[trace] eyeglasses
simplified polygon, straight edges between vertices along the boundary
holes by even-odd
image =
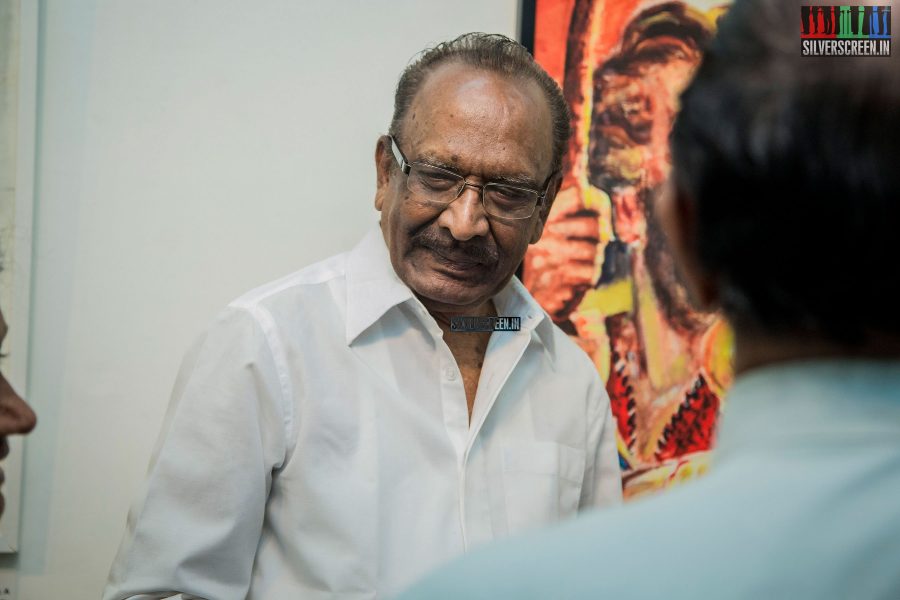
[[[532,189],[491,182],[481,185],[469,183],[464,177],[455,172],[421,162],[409,162],[398,146],[393,136],[389,136],[391,141],[391,150],[402,172],[407,175],[407,187],[409,191],[436,204],[448,205],[460,197],[466,187],[471,187],[479,190],[486,213],[492,216],[505,219],[525,219],[532,216],[538,203],[543,206],[550,183],[548,179],[546,190],[542,192]]]

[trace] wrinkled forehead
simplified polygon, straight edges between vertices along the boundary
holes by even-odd
[[[549,104],[542,90],[533,80],[500,73],[457,62],[451,62],[437,67],[428,74],[414,98],[403,125],[434,125],[444,121],[454,121],[460,124],[469,124],[466,119],[477,125],[491,128],[498,128],[517,118],[536,125],[540,123],[549,125],[551,117]]]
[[[518,163],[509,167],[539,172],[548,171],[552,162],[553,136],[551,111],[546,97],[537,83],[529,79],[511,76],[459,63],[447,63],[429,73],[413,100],[400,128],[405,152],[423,155],[438,152],[454,154],[457,158],[477,149],[484,161],[491,155]],[[441,156],[446,160],[452,156]]]

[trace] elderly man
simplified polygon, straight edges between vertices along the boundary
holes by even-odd
[[[692,297],[702,306],[721,306],[735,333],[735,384],[729,393],[715,468],[705,478],[660,497],[573,521],[555,530],[511,540],[475,552],[426,581],[402,598],[531,599],[562,598],[900,598],[900,350],[900,315],[896,303],[897,225],[900,221],[900,136],[900,60],[896,57],[801,57],[798,21],[799,3],[782,0],[737,0],[683,97],[672,135],[673,181],[656,208]]]
[[[469,34],[425,52],[400,78],[390,133],[377,141],[375,159],[380,226],[350,252],[326,260],[245,295],[231,304],[184,362],[142,500],[135,505],[105,593],[107,599],[183,596],[221,600],[249,598],[372,598],[394,593],[430,568],[481,543],[573,515],[580,509],[617,503],[621,494],[609,400],[590,361],[549,319],[513,275],[528,245],[537,241],[559,184],[559,165],[569,132],[567,110],[559,88],[517,43],[499,35]]]

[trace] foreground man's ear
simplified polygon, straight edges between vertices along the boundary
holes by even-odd
[[[657,218],[666,237],[667,243],[676,265],[681,274],[691,300],[698,309],[711,310],[717,307],[719,296],[718,282],[716,277],[705,269],[700,260],[698,238],[699,233],[696,206],[692,199],[670,177],[663,186],[654,207]]]

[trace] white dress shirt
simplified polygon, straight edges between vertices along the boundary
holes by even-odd
[[[179,597],[215,600],[305,598],[377,598],[393,594],[435,566],[483,542],[571,516],[579,509],[618,503],[621,495],[614,428],[607,395],[592,363],[550,320],[515,277],[494,299],[499,316],[521,316],[520,332],[494,332],[489,342],[470,421],[462,376],[436,322],[394,272],[380,231],[374,230],[354,249],[248,293],[229,305],[184,360],[142,496],[129,513],[127,530],[104,593],[104,599]]]

